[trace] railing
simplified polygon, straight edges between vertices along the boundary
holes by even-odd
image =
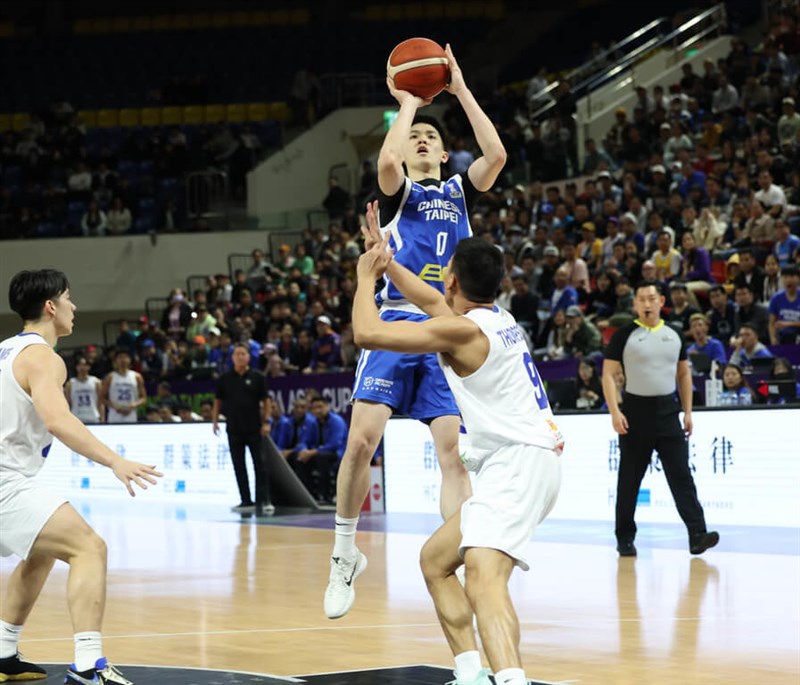
[[[379,89],[383,85],[380,79],[373,74],[366,72],[352,72],[350,73],[335,73],[323,74],[320,79],[323,103],[327,109],[336,109],[347,106],[364,106],[375,103]]]
[[[327,228],[330,222],[328,211],[313,209],[315,210],[310,210],[306,213],[307,223],[307,228],[310,230],[321,227]]]
[[[720,3],[690,19],[677,28],[670,31],[671,25],[668,19],[659,17],[567,74],[562,80],[554,82],[530,98],[533,103],[547,101],[529,114],[532,120],[543,120],[557,104],[554,95],[563,80],[572,84],[571,92],[576,99],[591,96],[592,91],[622,75],[653,51],[664,48],[676,51],[684,50],[710,35],[722,32],[728,23],[724,4]],[[613,65],[606,65],[609,58],[615,58]],[[591,104],[589,100],[589,112],[591,115]]]
[[[240,269],[247,273],[252,263],[252,254],[236,253],[230,253],[227,258],[229,276],[232,283],[235,282],[234,276],[236,271]]]
[[[163,314],[169,306],[169,298],[153,298],[147,298],[145,302],[145,312],[149,319],[159,325]]]
[[[195,291],[198,290],[206,291],[208,286],[208,275],[189,275],[186,280],[186,288],[187,298],[188,296],[191,300]]]
[[[225,230],[229,228],[227,205],[229,198],[228,178],[225,172],[218,170],[195,171],[187,175],[185,183],[187,215],[190,230],[208,230],[213,228]]]

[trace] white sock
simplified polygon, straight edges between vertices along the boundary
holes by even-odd
[[[75,659],[74,663],[76,670],[81,672],[86,671],[95,667],[97,660],[102,659],[102,638],[100,632],[92,631],[75,633],[74,637],[75,649]]]
[[[351,558],[356,555],[355,536],[359,517],[351,518],[346,518],[336,515],[335,520],[335,542],[332,556],[339,557]]]
[[[459,680],[468,681],[474,680],[481,670],[481,666],[480,653],[476,650],[461,653],[455,656],[455,660],[456,674]]]
[[[12,657],[17,654],[19,638],[23,627],[22,625],[16,625],[0,620],[0,658],[5,658]]]
[[[517,668],[508,668],[497,672],[494,677],[497,685],[527,685],[528,682],[525,677],[523,669]]]

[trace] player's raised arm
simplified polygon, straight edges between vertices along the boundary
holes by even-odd
[[[492,188],[499,174],[506,162],[507,154],[494,124],[483,111],[472,93],[467,87],[461,70],[455,59],[451,47],[448,42],[445,49],[449,62],[451,78],[447,91],[456,96],[463,108],[472,127],[475,138],[483,154],[471,164],[467,173],[471,182],[477,190],[483,192]]]
[[[430,317],[444,316],[453,314],[441,293],[404,267],[392,259],[386,267],[386,273],[404,297],[417,306]],[[367,204],[366,217],[367,225],[361,227],[365,240],[365,247],[368,251],[374,246],[382,243],[383,239],[380,234],[378,218],[379,214],[378,201]]]

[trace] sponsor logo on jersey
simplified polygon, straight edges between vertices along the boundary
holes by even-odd
[[[418,275],[423,281],[439,282],[443,282],[445,274],[446,266],[430,263],[425,265]]]

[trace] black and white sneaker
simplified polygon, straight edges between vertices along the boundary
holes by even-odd
[[[134,685],[131,681],[124,677],[118,669],[109,663],[104,656],[96,662],[95,668],[84,671],[77,671],[74,664],[68,669],[64,682],[65,685]]]
[[[37,680],[46,678],[46,671],[38,665],[25,661],[23,656],[18,651],[15,655],[0,659],[0,683],[11,681]]]

